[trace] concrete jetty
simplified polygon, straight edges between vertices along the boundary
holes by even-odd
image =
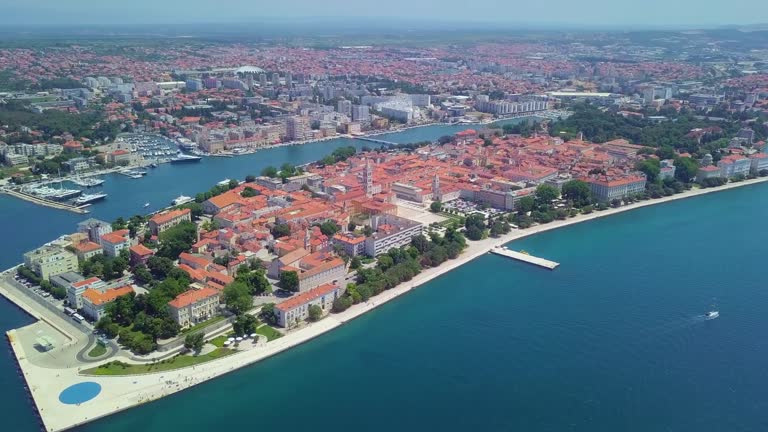
[[[79,214],[86,214],[90,212],[83,208],[68,204],[54,201],[38,197],[28,194],[10,189],[11,188],[2,188],[0,192],[40,205],[46,206],[52,208],[70,211]]]
[[[373,138],[369,136],[358,136],[354,139],[385,145],[394,146],[398,146],[401,144],[393,142],[379,139]]]
[[[502,246],[499,246],[492,248],[490,252],[499,255],[504,256],[521,261],[532,264],[552,270],[559,266],[559,263],[530,255],[526,253],[514,251]]]

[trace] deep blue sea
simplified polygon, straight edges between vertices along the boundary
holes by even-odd
[[[488,254],[338,329],[293,350],[179,394],[78,428],[87,432],[253,430],[388,431],[392,430],[493,431],[763,431],[768,429],[768,343],[764,333],[768,325],[768,296],[762,271],[768,236],[761,219],[768,216],[768,183],[637,210],[523,239],[509,245],[562,263],[556,271],[549,271]],[[4,430],[25,432],[39,429],[7,348],[0,357],[0,405],[15,415],[4,417]],[[0,326],[5,330],[30,321],[23,314],[0,300]],[[53,209],[39,220],[77,217]],[[702,315],[713,307],[721,311],[718,319],[707,321]],[[3,214],[3,230],[15,220]],[[213,179],[236,176],[221,173]]]

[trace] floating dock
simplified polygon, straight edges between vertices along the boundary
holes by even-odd
[[[532,264],[552,270],[553,270],[560,265],[559,263],[530,255],[526,253],[514,251],[502,246],[492,248],[490,252],[499,255],[504,256],[521,261]]]

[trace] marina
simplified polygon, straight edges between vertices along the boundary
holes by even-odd
[[[494,254],[511,258],[520,261],[535,265],[552,270],[558,267],[560,264],[556,262],[533,256],[524,251],[518,252],[510,249],[504,246],[497,246],[489,251]]]
[[[178,151],[178,146],[175,141],[162,135],[148,134],[129,133],[119,135],[115,142],[119,144],[126,144],[132,152],[139,153],[145,161],[165,162],[174,157]]]

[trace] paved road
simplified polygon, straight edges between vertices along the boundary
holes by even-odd
[[[86,341],[84,346],[76,356],[77,361],[85,363],[91,363],[100,360],[95,360],[88,357],[87,353],[94,345],[96,341],[96,336],[92,333],[92,328],[82,323],[78,323],[67,316],[52,303],[17,281],[11,276],[4,276],[2,279],[5,285],[16,294],[57,326],[80,341]],[[114,341],[109,341],[107,346],[110,356],[117,352],[119,348]]]

